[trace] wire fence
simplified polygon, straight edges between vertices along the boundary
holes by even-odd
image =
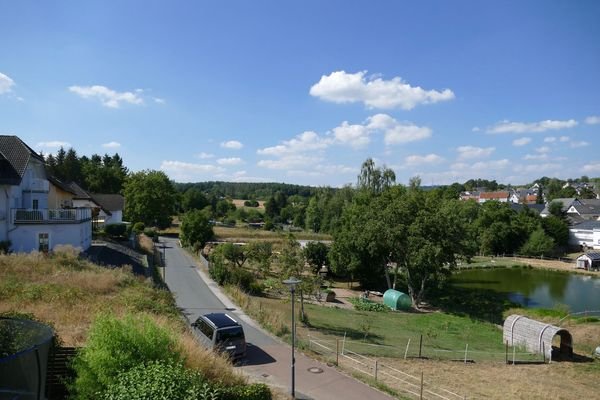
[[[445,360],[466,363],[473,363],[477,360],[496,361],[508,364],[541,363],[545,362],[543,356],[524,351],[522,348],[506,346],[503,352],[478,351],[469,348],[468,343],[463,350],[446,350],[423,345],[422,335],[415,341],[408,339],[406,346],[389,346],[348,340],[344,337],[332,339],[309,334],[304,340],[309,350],[319,354],[329,362],[333,362],[347,370],[367,376],[407,395],[412,398],[445,400],[464,399],[468,398],[467,394],[459,394],[441,387],[433,382],[430,377],[425,378],[424,372],[419,376],[402,371],[398,366],[394,365],[394,360],[427,359]]]

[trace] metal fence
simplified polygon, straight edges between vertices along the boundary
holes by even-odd
[[[533,354],[520,348],[505,346],[504,351],[500,352],[481,351],[470,349],[467,344],[463,350],[446,350],[423,345],[422,336],[416,340],[409,339],[405,346],[388,346],[348,340],[344,338],[325,338],[313,335],[309,335],[304,339],[308,349],[321,355],[326,359],[346,369],[372,378],[413,398],[424,399],[437,399],[448,400],[469,398],[466,394],[459,394],[441,387],[432,382],[430,378],[425,379],[423,371],[420,376],[408,373],[391,364],[393,360],[430,359],[453,361],[464,363],[472,363],[476,360],[494,361],[509,364],[540,363],[544,362],[541,355]]]

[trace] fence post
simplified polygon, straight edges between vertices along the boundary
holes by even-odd
[[[344,355],[345,346],[346,336],[346,332],[344,332],[344,336],[342,346],[341,354]]]
[[[404,359],[408,358],[407,357],[407,355],[411,339],[409,337],[407,344],[405,352]]]
[[[378,377],[378,361],[377,359],[375,360],[374,375],[375,381],[377,381]]]
[[[419,358],[422,358],[422,334],[420,335],[419,350]]]
[[[336,339],[336,365],[340,366],[339,365],[339,339]]]
[[[468,347],[468,343],[467,343],[465,349],[464,362],[466,365],[467,361],[467,357]]]
[[[423,370],[421,374],[421,378],[420,395],[420,399],[422,400],[423,398],[423,393],[424,379],[424,375]]]

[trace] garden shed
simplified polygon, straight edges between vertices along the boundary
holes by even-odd
[[[545,356],[550,359],[558,357],[563,358],[571,358],[573,355],[573,346],[571,334],[566,330],[562,328],[528,318],[520,315],[513,314],[506,318],[503,328],[503,338],[504,342],[511,346],[523,346],[529,351],[542,355],[545,351]],[[560,345],[554,350],[559,352],[553,354],[552,341],[556,336],[560,336]]]
[[[588,253],[582,255],[577,258],[576,263],[576,268],[588,270],[596,270],[596,271],[600,270],[600,253]]]
[[[388,289],[383,296],[383,301],[385,305],[389,307],[393,310],[405,309],[409,309],[412,305],[412,301],[408,295],[402,292],[392,289]]]

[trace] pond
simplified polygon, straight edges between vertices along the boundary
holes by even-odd
[[[600,278],[578,274],[537,269],[517,268],[492,268],[490,269],[482,269],[462,270],[453,275],[451,282],[453,286],[472,289],[486,289],[505,294],[510,301],[520,304],[526,308],[553,308],[560,304],[568,306],[571,312],[575,312],[595,310],[600,310]]]

